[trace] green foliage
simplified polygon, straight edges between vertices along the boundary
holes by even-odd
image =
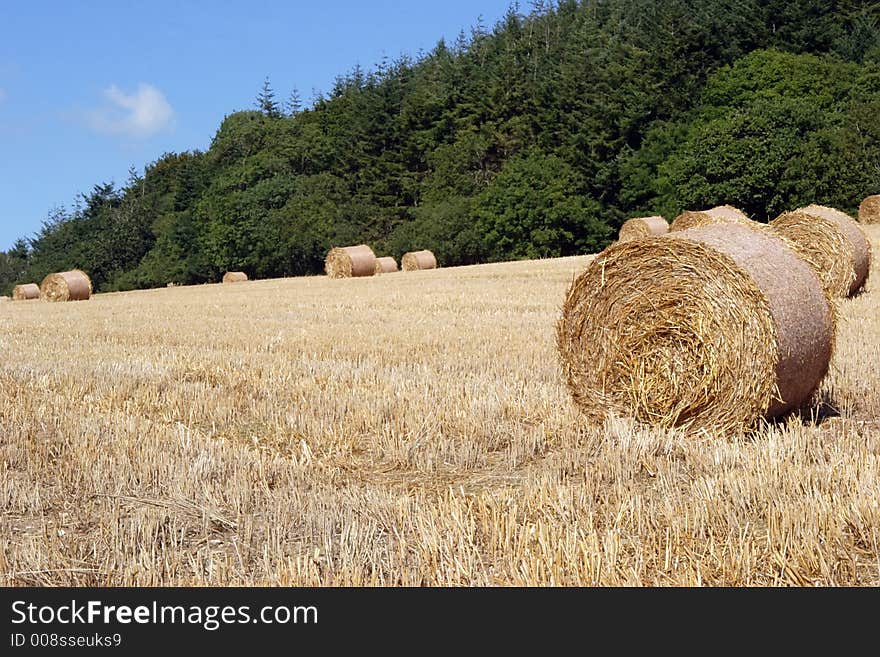
[[[509,160],[502,171],[476,199],[474,213],[489,258],[495,260],[556,257],[594,251],[604,244],[610,233],[608,227],[598,219],[600,208],[598,203],[582,195],[585,184],[571,166],[557,156],[535,153]]]
[[[880,189],[880,35],[877,4],[815,0],[718,2],[714,0],[562,0],[534,3],[528,16],[513,6],[495,26],[476,25],[450,45],[443,41],[417,60],[382,61],[372,72],[356,67],[304,107],[295,88],[281,108],[267,77],[252,109],[226,115],[206,152],[167,153],[119,187],[104,183],[77,199],[72,211],[55,210],[36,235],[0,256],[0,285],[4,288],[74,266],[89,272],[98,291],[217,281],[227,269],[243,270],[255,278],[320,273],[327,250],[336,245],[366,242],[390,256],[425,247],[434,251],[443,265],[573,254],[602,249],[627,217],[731,203],[762,219],[806,202],[821,202],[853,211],[861,198]]]

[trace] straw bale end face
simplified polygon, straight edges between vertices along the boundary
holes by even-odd
[[[437,261],[435,256],[430,250],[422,250],[405,253],[402,257],[401,264],[403,271],[412,271],[434,269],[437,267]]]
[[[88,300],[93,292],[90,278],[82,271],[77,269],[69,271],[51,274],[45,277],[40,286],[41,298],[47,301],[75,301]]]
[[[392,257],[387,256],[376,258],[375,273],[377,275],[389,273],[393,273],[399,271],[397,261]]]
[[[670,232],[676,232],[707,225],[720,223],[755,224],[742,210],[730,205],[721,205],[708,210],[694,211],[686,211],[677,216],[670,226]]]
[[[831,296],[836,297],[852,296],[864,286],[869,274],[872,257],[870,243],[861,228],[854,219],[845,213],[836,209],[818,205],[810,205],[791,212],[783,213],[768,224],[773,231],[787,240],[802,258],[811,264]]]
[[[325,273],[332,278],[343,278],[373,276],[376,272],[376,257],[372,249],[368,245],[363,244],[354,246],[332,248],[328,253],[325,259]]]
[[[224,274],[222,281],[224,283],[235,283],[248,281],[249,279],[246,273],[238,271],[229,271]]]
[[[651,216],[649,217],[642,217],[632,218],[623,223],[619,232],[619,241],[624,242],[653,235],[661,235],[669,232],[669,225],[665,218],[661,216]]]
[[[860,205],[858,215],[859,222],[863,224],[876,224],[880,223],[880,195],[872,195],[865,198]]]
[[[833,343],[833,314],[816,275],[778,239],[746,227],[710,226],[663,237],[649,237],[612,246],[599,255],[569,288],[556,329],[556,342],[564,378],[576,405],[588,419],[599,425],[611,416],[627,417],[651,426],[695,431],[742,432],[762,417],[774,417],[806,402],[826,373]]]
[[[18,301],[27,300],[35,300],[41,297],[40,286],[34,283],[29,283],[27,284],[16,285],[13,289],[12,296],[12,300]]]

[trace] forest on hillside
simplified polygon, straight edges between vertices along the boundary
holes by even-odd
[[[38,282],[49,273],[78,267],[88,272],[97,292],[218,281],[226,270],[243,270],[253,278],[317,274],[330,247],[368,242],[378,254],[398,256],[411,249],[432,249],[443,266],[596,252],[613,240],[621,223],[629,217],[733,204],[760,221],[813,201],[854,212],[863,197],[880,192],[880,2],[816,0],[536,0],[527,9],[514,5],[495,26],[478,25],[414,58],[404,56],[339,76],[331,90],[304,106],[296,90],[276,93],[267,79],[250,110],[228,113],[207,149],[165,154],[122,183],[100,182],[65,208],[51,209],[40,231],[0,253],[0,294],[20,282]]]

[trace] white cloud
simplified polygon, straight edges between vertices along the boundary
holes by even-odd
[[[89,113],[88,117],[90,126],[98,132],[140,139],[149,137],[171,128],[174,121],[174,111],[161,91],[149,84],[139,83],[136,93],[128,95],[114,85],[104,91],[104,95],[109,104]]]

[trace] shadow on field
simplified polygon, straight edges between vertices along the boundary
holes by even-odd
[[[842,417],[836,402],[827,392],[823,392],[809,405],[793,413],[792,417],[798,418],[804,426],[820,426],[830,419]],[[779,418],[782,422],[785,418]]]

